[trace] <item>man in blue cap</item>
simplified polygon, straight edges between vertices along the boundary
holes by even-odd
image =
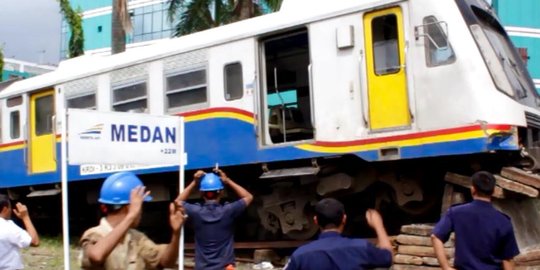
[[[229,178],[222,170],[215,170],[219,176],[214,173],[205,173],[202,171],[197,171],[194,175],[194,179],[177,198],[177,204],[182,204],[190,220],[192,220],[195,230],[195,270],[215,270],[234,269],[235,262],[234,249],[233,245],[234,241],[234,221],[245,209],[253,200],[252,194]],[[229,186],[241,198],[231,203],[220,204],[220,201],[224,185]],[[198,186],[204,200],[204,204],[191,204],[186,202],[189,196]]]
[[[83,235],[80,241],[82,248],[81,265],[82,269],[103,269],[107,270],[118,269],[140,270],[149,269],[161,269],[167,267],[174,267],[178,256],[180,230],[184,220],[183,209],[171,203],[169,207],[169,219],[172,230],[172,235],[170,243],[166,245],[157,245],[145,235],[135,229],[139,224],[141,218],[143,201],[151,201],[150,191],[146,191],[140,179],[134,174],[130,172],[121,172],[109,176],[102,185],[99,201],[106,216],[102,218],[98,226],[88,229]]]
[[[470,203],[452,206],[445,214],[435,227],[431,237],[436,255],[443,270],[457,269],[462,270],[497,270],[501,269],[508,270],[514,269],[513,259],[519,252],[510,218],[494,208],[491,202],[491,197],[494,191],[496,179],[490,172],[480,171],[473,174],[471,192],[474,200]],[[447,241],[451,233],[455,231],[455,259],[454,264],[455,268],[451,267],[445,254],[443,243]]]

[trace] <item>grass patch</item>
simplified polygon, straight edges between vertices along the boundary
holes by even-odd
[[[63,253],[63,245],[61,236],[40,236],[40,247],[30,247],[22,250],[23,262],[26,270],[44,270],[63,269],[64,264]],[[78,239],[73,239],[70,244],[70,265],[72,269],[79,269],[78,262],[78,257],[81,249],[78,246]]]

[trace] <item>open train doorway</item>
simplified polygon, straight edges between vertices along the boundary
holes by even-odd
[[[302,30],[270,37],[261,41],[261,62],[262,78],[261,109],[261,120],[263,131],[262,141],[264,145],[269,145],[314,139],[314,132],[312,120],[312,98],[310,86],[310,62],[309,41],[307,29]]]

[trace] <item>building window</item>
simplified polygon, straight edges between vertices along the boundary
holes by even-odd
[[[235,63],[229,64],[224,67],[224,71],[225,99],[228,100],[233,100],[242,98],[243,94],[243,86],[242,67],[241,63]]]
[[[147,107],[147,88],[146,81],[125,85],[113,88],[113,111],[132,112],[145,112]]]
[[[10,113],[10,138],[12,139],[16,139],[20,137],[20,115],[19,111],[14,111]]]
[[[397,73],[401,70],[400,63],[398,41],[398,31],[397,18],[395,14],[390,14],[379,17],[373,19],[371,27],[372,27],[374,59],[375,71],[377,75],[383,75]]]
[[[170,75],[165,78],[166,84],[167,107],[169,111],[173,111],[179,108],[202,104],[206,103],[207,99],[206,86],[206,70],[197,70],[190,72]]]
[[[96,107],[96,95],[94,94],[88,94],[86,95],[69,98],[67,100],[67,106],[68,108],[89,109],[95,109]]]
[[[423,19],[425,36],[424,38],[426,55],[426,64],[428,67],[432,67],[450,64],[455,62],[456,58],[454,52],[450,43],[449,42],[446,34],[441,26],[441,22],[437,21],[437,20],[434,16],[430,16]]]
[[[35,113],[34,118],[36,122],[35,125],[35,135],[40,136],[38,135],[51,134],[52,132],[52,120],[54,103],[53,102],[53,95],[49,95],[40,97],[35,100]]]
[[[130,11],[133,27],[133,37],[132,35],[133,42],[138,42],[171,37],[172,31],[172,24],[169,22],[167,12],[168,7],[166,3],[160,3],[136,8]]]
[[[100,33],[102,32],[102,26],[98,26],[97,28],[97,32]]]

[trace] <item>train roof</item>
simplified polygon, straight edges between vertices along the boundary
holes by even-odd
[[[401,0],[366,0],[362,1],[354,0],[327,1],[323,0],[284,0],[280,11],[199,32],[185,36],[157,41],[151,45],[133,48],[119,54],[103,56],[95,55],[86,55],[62,61],[56,70],[45,74],[33,77],[13,83],[0,92],[0,98],[18,95],[25,92],[40,90],[59,84],[77,79],[107,72],[114,69],[130,66],[181,53],[252,37],[294,28],[300,25],[357,11],[394,3]]]

